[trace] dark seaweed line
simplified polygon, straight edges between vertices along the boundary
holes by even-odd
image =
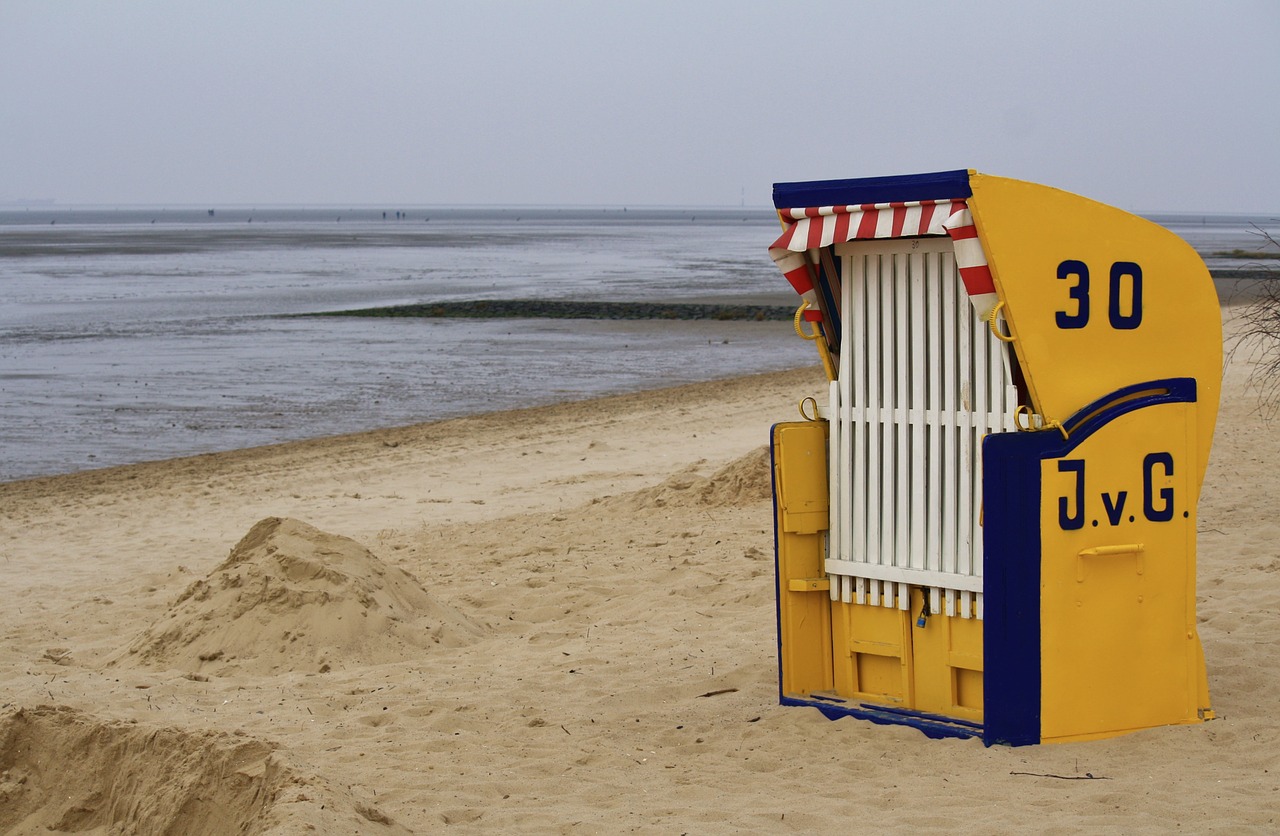
[[[1273,280],[1280,277],[1280,271],[1272,268],[1242,268],[1238,269],[1226,268],[1220,269],[1216,268],[1209,271],[1213,279],[1260,280]]]
[[[728,304],[575,301],[569,300],[510,300],[476,300],[412,304],[301,314],[296,316],[315,317],[411,318],[466,318],[489,319],[518,318],[539,319],[640,320],[778,321],[788,321],[794,318],[795,308],[787,306]],[[1277,278],[1275,271],[1247,269],[1217,269],[1212,271],[1213,278],[1256,280]]]
[[[680,303],[606,302],[543,300],[475,300],[390,306],[306,314],[301,316],[455,318],[479,318],[490,319],[513,318],[621,320],[702,320],[725,321],[786,321],[794,318],[795,308],[782,306]]]

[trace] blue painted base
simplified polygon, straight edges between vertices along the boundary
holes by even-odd
[[[814,707],[830,720],[851,717],[886,725],[906,725],[917,729],[931,739],[958,738],[977,738],[982,736],[984,728],[981,724],[945,716],[875,704],[852,702],[834,698],[783,696],[779,699],[782,705]]]

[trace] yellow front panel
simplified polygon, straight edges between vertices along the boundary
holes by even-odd
[[[1196,460],[1196,403],[1170,403],[1139,409],[1109,422],[1063,458],[1043,460],[1041,612],[1042,740],[1097,737],[1145,727],[1195,721],[1205,693],[1194,615]]]
[[[913,706],[910,614],[901,610],[865,604],[848,604],[837,602],[832,605],[833,650],[835,655],[835,690],[839,696],[905,707]]]
[[[983,704],[982,699],[983,642],[982,621],[933,613],[921,627],[917,618],[912,624],[912,639],[915,693],[914,708],[928,712],[977,721],[982,719]],[[918,613],[923,609],[924,598],[921,589],[912,589],[912,611]]]

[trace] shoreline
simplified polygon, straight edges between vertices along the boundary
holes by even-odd
[[[732,391],[744,387],[786,385],[793,381],[823,378],[820,364],[792,369],[762,372],[600,396],[592,396],[539,405],[473,413],[443,419],[208,452],[26,478],[0,482],[0,501],[24,487],[71,487],[91,490],[116,479],[157,478],[202,465],[237,467],[259,461],[277,461],[296,455],[308,455],[312,450],[355,449],[376,443],[390,448],[446,433],[473,422],[477,428],[491,429],[504,423],[523,424],[557,421],[593,406],[604,412],[625,411],[645,402],[663,402],[688,396],[704,399],[720,391]]]

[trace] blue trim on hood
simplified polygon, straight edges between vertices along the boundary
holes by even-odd
[[[847,205],[969,198],[972,194],[967,169],[940,172],[852,179],[775,183],[773,189],[775,208],[782,209],[837,205]]]

